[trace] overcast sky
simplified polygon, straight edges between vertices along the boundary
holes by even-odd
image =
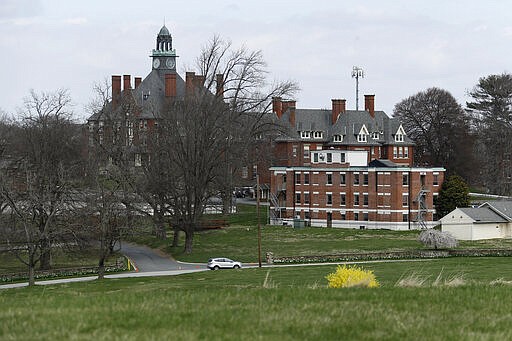
[[[190,70],[201,47],[215,34],[232,41],[235,46],[244,45],[253,50],[261,50],[269,68],[271,79],[298,81],[301,90],[296,97],[298,108],[331,108],[331,98],[346,98],[348,110],[355,108],[355,81],[351,77],[352,66],[356,65],[365,69],[365,78],[360,81],[360,107],[364,106],[363,94],[375,94],[375,108],[391,114],[395,104],[409,96],[433,86],[448,90],[463,106],[468,99],[466,93],[477,84],[479,77],[511,71],[512,55],[512,1],[460,1],[432,0],[424,1],[398,0],[394,1],[270,0],[163,1],[101,0],[76,1],[64,0],[0,0],[0,109],[14,114],[31,89],[49,91],[64,88],[69,89],[78,117],[87,117],[84,106],[92,99],[92,85],[114,74],[145,77],[151,70],[150,52],[154,47],[157,33],[165,21],[173,37],[173,46],[179,55],[178,70],[183,78],[185,70]]]

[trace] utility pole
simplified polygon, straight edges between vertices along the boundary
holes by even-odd
[[[262,267],[261,250],[261,234],[260,213],[260,189],[259,178],[259,174],[256,174],[256,181],[257,201],[257,212],[258,232],[258,263],[260,268]]]
[[[353,66],[352,74],[352,78],[355,78],[356,80],[356,111],[358,111],[358,107],[359,91],[359,77],[364,78],[364,70],[361,68],[357,66]]]

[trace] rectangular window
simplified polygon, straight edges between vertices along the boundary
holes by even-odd
[[[309,192],[305,192],[304,195],[304,204],[309,204],[310,202],[310,196]]]
[[[304,185],[309,185],[310,181],[309,173],[305,173],[304,176]]]
[[[397,147],[393,147],[393,157],[396,159],[398,157],[398,153],[397,149],[398,149]]]
[[[298,146],[294,145],[292,147],[292,157],[296,158],[297,156],[297,147]]]
[[[135,153],[135,167],[139,167],[142,166],[142,159],[141,154],[137,153],[136,155]]]
[[[369,177],[367,173],[366,173],[364,174],[363,175],[363,185],[367,186],[369,181]]]
[[[363,219],[364,221],[368,221],[369,219],[369,214],[366,212],[364,212],[363,215]]]
[[[304,158],[308,159],[309,157],[310,159],[310,146],[308,145],[304,145]]]
[[[332,153],[327,153],[327,163],[332,163]]]
[[[332,174],[326,174],[327,179],[326,184],[328,185],[332,185]]]
[[[332,205],[332,193],[327,193],[327,199],[326,197],[327,201],[327,205]]]
[[[319,159],[318,161],[318,157],[319,153],[313,153],[313,161],[314,163],[318,163]]]
[[[359,185],[360,181],[359,183],[359,174],[357,173],[352,174],[354,175],[354,185]]]
[[[299,173],[295,173],[295,184],[300,185],[301,183],[301,174]]]
[[[360,213],[356,212],[354,214],[354,220],[358,221],[359,219],[359,214]]]
[[[402,177],[402,183],[405,187],[406,186],[409,184],[409,175],[407,174],[403,174]]]
[[[340,196],[340,204],[341,206],[345,206],[346,204],[346,195],[345,193],[341,193]]]
[[[398,149],[398,156],[399,158],[403,158],[403,149],[404,148],[400,147]]]
[[[296,200],[295,199],[296,204],[300,204],[301,202],[301,193],[297,193],[295,194],[295,198]]]
[[[363,194],[363,204],[364,206],[368,206],[369,202],[369,198],[368,194],[364,193],[366,194]]]
[[[345,185],[346,183],[346,174],[344,173],[340,173],[340,185]]]
[[[360,194],[356,193],[354,195],[354,206],[359,206],[359,195]]]
[[[407,193],[403,193],[402,196],[402,206],[404,207],[408,207],[408,201],[409,197]]]
[[[404,158],[408,158],[409,156],[409,151],[408,147],[404,147]]]
[[[340,153],[340,163],[344,163],[346,162],[345,159],[345,153]]]
[[[408,215],[407,213],[403,213],[402,216],[402,221],[404,222],[408,222]]]
[[[438,186],[439,185],[438,180],[438,176],[439,175],[435,174],[433,176],[433,184],[434,186]]]
[[[341,213],[341,220],[346,220],[346,214],[345,213]]]
[[[242,173],[241,175],[243,179],[247,179],[248,177],[248,168],[247,166],[243,166],[242,169]]]

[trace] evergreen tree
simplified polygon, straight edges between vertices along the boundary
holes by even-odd
[[[453,210],[458,207],[468,207],[470,203],[469,188],[463,178],[457,175],[452,175],[444,182],[435,203],[437,216],[440,218],[444,216]]]

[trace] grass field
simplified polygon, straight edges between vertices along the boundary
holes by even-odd
[[[456,258],[431,260],[363,263],[359,265],[374,272],[381,286],[374,289],[357,288],[328,289],[325,276],[336,270],[336,265],[276,267],[204,272],[176,276],[117,279],[40,287],[0,290],[0,340],[307,340],[512,340],[512,293],[512,260],[508,257]],[[297,229],[281,227],[264,227],[262,237],[263,253],[271,251],[278,255],[287,256],[355,251],[402,250],[423,248],[417,240],[418,231],[369,231],[313,228]],[[180,260],[204,262],[211,256],[226,256],[249,262],[257,261],[257,233],[253,207],[244,207],[241,214],[231,217],[231,227],[196,233],[193,255],[182,255],[181,248],[169,249],[167,241],[163,242],[141,236],[140,241],[173,253]],[[511,248],[509,239],[462,243],[461,248]]]
[[[0,340],[32,339],[47,340],[274,340],[503,340],[512,338],[510,306],[512,301],[510,284],[488,285],[494,279],[503,278],[502,283],[512,280],[512,271],[508,258],[455,258],[422,262],[399,262],[364,264],[365,268],[373,270],[381,284],[380,288],[327,289],[325,276],[336,269],[334,265],[213,271],[169,277],[121,279],[43,287],[1,290]],[[422,287],[395,287],[399,279],[412,273],[428,278]],[[454,276],[463,279],[463,285],[457,286],[434,284],[439,276],[446,280]]]

